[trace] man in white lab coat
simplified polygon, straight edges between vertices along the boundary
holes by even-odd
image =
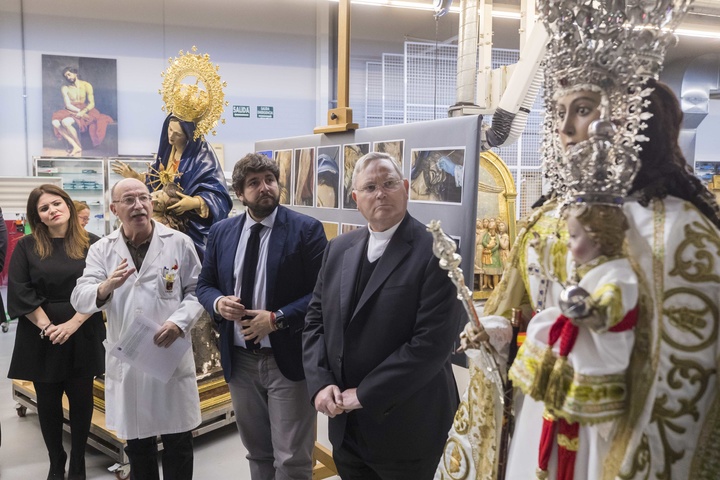
[[[191,329],[203,310],[194,293],[201,266],[192,241],[188,236],[151,220],[152,204],[146,186],[136,179],[123,179],[113,187],[111,210],[122,222],[121,227],[96,243],[89,250],[83,276],[79,279],[71,299],[73,307],[79,312],[106,310],[108,321],[107,343],[112,346],[131,328],[140,314],[161,326],[153,341],[160,348],[167,348],[179,337],[189,338]],[[201,423],[199,400],[192,349],[188,349],[169,381],[165,383],[110,355],[106,355],[105,396],[106,406],[106,426],[127,442],[126,452],[129,457],[133,480],[158,480],[156,436],[161,435],[163,442],[163,476],[165,480],[191,480],[193,468],[192,429]]]

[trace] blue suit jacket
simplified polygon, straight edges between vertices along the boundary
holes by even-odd
[[[295,381],[304,379],[302,360],[302,333],[305,315],[322,261],[322,257],[327,241],[322,225],[320,221],[278,205],[276,218],[270,235],[267,261],[266,308],[271,311],[282,310],[289,323],[289,328],[270,333],[269,337],[279,369],[286,378]],[[214,312],[213,305],[218,296],[235,295],[235,257],[240,236],[247,214],[217,222],[210,230],[202,268],[197,287],[197,297],[219,326],[221,361],[226,381],[232,375],[232,351],[234,343],[234,322],[226,320]]]

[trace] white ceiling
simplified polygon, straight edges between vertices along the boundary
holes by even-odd
[[[324,5],[330,0],[260,0],[204,0],[200,3],[194,0],[1,0],[0,11],[19,12],[21,5],[25,14],[63,17],[71,15],[76,18],[107,19],[110,10],[114,22],[135,22],[182,26],[188,24],[231,30],[240,29],[251,31],[272,29],[278,17],[299,7],[317,10],[319,5]],[[402,42],[405,38],[443,41],[453,41],[457,34],[458,14],[450,13],[435,21],[432,12],[358,4],[352,6],[352,39]],[[720,0],[696,0],[690,14],[682,25],[711,31],[720,32]],[[720,39],[701,39],[693,37],[681,36],[679,44],[668,52],[667,63],[679,58],[694,57],[707,53],[720,53]],[[500,48],[518,48],[518,36],[519,20],[495,19],[494,21],[493,44]],[[493,3],[499,8],[519,11],[521,0],[500,0]],[[413,0],[413,2],[432,6],[434,0]],[[307,30],[307,26],[297,25],[298,30]],[[336,8],[336,4],[329,3],[331,9]],[[288,22],[282,22],[283,28],[287,28]],[[458,5],[460,0],[455,0],[453,4]]]

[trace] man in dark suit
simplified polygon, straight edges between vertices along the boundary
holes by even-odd
[[[460,318],[460,306],[453,284],[432,253],[432,237],[423,225],[407,213],[408,184],[392,157],[383,153],[369,153],[357,161],[353,175],[353,197],[369,226],[337,237],[326,248],[322,266],[308,310],[303,338],[303,358],[309,391],[316,409],[329,417],[329,435],[333,448],[333,457],[343,480],[424,480],[433,478],[458,402],[458,394],[451,368],[450,357]]]
[[[279,205],[278,165],[262,154],[248,154],[235,165],[232,178],[233,188],[246,207],[246,214],[220,221],[211,228],[197,290],[197,297],[217,323],[220,333],[221,362],[229,387],[241,438],[247,450],[252,480],[311,479],[316,414],[307,400],[307,389],[303,370],[301,337],[306,311],[321,263],[322,254],[327,242],[321,222]]]

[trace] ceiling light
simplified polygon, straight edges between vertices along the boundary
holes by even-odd
[[[351,0],[351,4],[356,4],[391,7],[428,11],[434,12],[434,8],[431,4],[407,0]],[[681,36],[685,36],[712,39],[720,39],[720,31],[709,31],[700,29],[688,28],[676,28],[675,33]],[[494,7],[492,13],[493,18],[501,18],[519,20],[521,19],[521,14],[519,10],[498,8]],[[449,11],[453,13],[459,13],[459,8],[456,4],[450,7]],[[328,0],[336,3],[340,0]]]
[[[415,2],[406,0],[351,0],[351,4],[369,5],[390,7],[420,10],[434,12],[434,8],[431,4],[419,2]],[[492,16],[498,18],[506,18],[519,20],[521,16],[519,11],[493,9]],[[459,7],[454,5],[448,10],[453,13],[459,13],[460,9]],[[340,0],[328,0],[337,3]]]

